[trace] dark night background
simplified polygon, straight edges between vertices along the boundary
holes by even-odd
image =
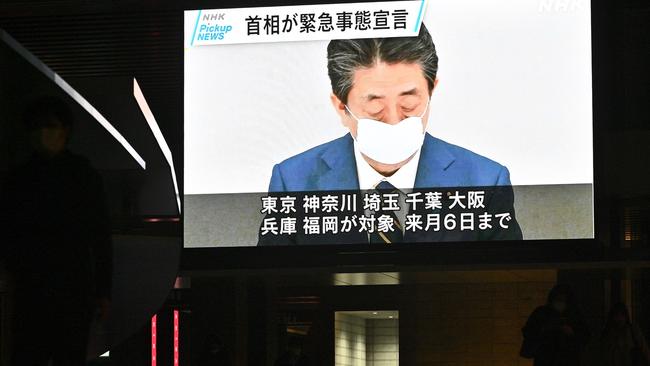
[[[606,296],[618,297],[626,290],[621,280],[629,277],[629,266],[638,269],[633,303],[637,309],[650,308],[649,284],[650,236],[650,0],[593,0],[592,9],[595,204],[596,240],[582,241],[436,245],[376,251],[369,255],[363,246],[347,248],[240,248],[223,250],[197,249],[183,251],[179,275],[193,277],[192,291],[182,286],[172,291],[158,314],[168,314],[171,308],[190,309],[220,312],[206,317],[214,321],[215,317],[229,330],[238,334],[225,343],[249,356],[237,355],[237,365],[271,359],[272,351],[267,336],[276,331],[269,320],[277,315],[260,304],[272,304],[274,309],[304,316],[316,325],[333,320],[324,313],[337,309],[382,307],[414,310],[416,302],[402,299],[415,296],[417,284],[431,281],[435,271],[516,270],[551,269],[557,272],[557,280],[581,286],[583,295],[598,304],[590,315],[601,320]],[[182,195],[183,149],[183,9],[242,7],[303,4],[307,1],[228,1],[0,0],[0,28],[7,32],[87,98],[129,140],[149,164],[143,171],[80,109],[75,113],[91,122],[77,130],[73,145],[86,153],[105,179],[114,235],[149,236],[179,239],[182,235],[182,218],[178,214],[168,167],[132,96],[132,78],[136,78],[172,151]],[[401,286],[375,292],[372,286],[360,291],[327,287],[332,272],[403,272]],[[7,90],[0,84],[0,95],[30,95],[33,91],[20,73],[0,69],[0,82],[17,89]],[[147,324],[117,351],[135,360],[138,353],[146,364],[148,331]],[[5,173],[16,144],[9,128],[0,129],[0,179]],[[177,272],[178,248],[154,259],[169,266],[157,291],[166,293]],[[0,122],[8,124],[12,118],[17,118],[20,102],[0,113]],[[650,312],[639,310],[637,319],[650,337]],[[138,270],[138,261],[132,257],[126,266],[153,282],[156,274]],[[413,349],[399,347],[407,363],[417,364]],[[599,293],[603,283],[612,284],[606,295]],[[149,314],[154,310],[145,307],[143,299],[139,311]],[[151,247],[139,246],[138,259]],[[192,334],[205,335],[203,330],[191,330]],[[156,262],[151,262],[147,268],[154,272]],[[141,286],[128,290],[138,292]]]

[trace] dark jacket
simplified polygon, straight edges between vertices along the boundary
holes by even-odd
[[[576,366],[580,364],[581,353],[589,338],[589,331],[580,314],[576,309],[568,308],[563,314],[556,311],[550,304],[536,308],[529,317],[522,331],[524,339],[524,345],[533,357],[535,366]],[[568,335],[563,329],[564,325],[570,327],[574,333]]]
[[[7,263],[7,267],[14,279],[18,298],[44,295],[50,298],[68,299],[72,301],[97,297],[110,297],[112,256],[110,234],[110,228],[101,178],[85,158],[67,151],[53,158],[46,158],[36,155],[24,165],[10,172],[1,197],[4,214],[3,222],[7,225],[8,237],[0,249]]]

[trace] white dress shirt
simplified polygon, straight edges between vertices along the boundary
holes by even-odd
[[[391,184],[403,192],[410,192],[414,187],[418,167],[420,152],[421,149],[418,149],[414,156],[404,165],[399,169],[390,177],[386,177],[379,173],[369,165],[362,155],[355,140],[354,148],[359,186],[361,190],[373,190],[377,184],[384,180]]]
[[[376,186],[382,181],[386,181],[394,186],[401,192],[399,196],[399,205],[401,209],[395,212],[396,216],[400,223],[402,228],[402,232],[404,232],[404,224],[407,213],[406,194],[410,193],[414,187],[419,162],[420,152],[421,149],[418,149],[414,156],[404,165],[388,178],[379,173],[373,168],[369,164],[362,155],[355,140],[354,148],[359,186],[360,190],[374,190]],[[364,214],[369,215],[369,211]]]

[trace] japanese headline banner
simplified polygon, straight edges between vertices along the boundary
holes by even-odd
[[[401,37],[417,35],[421,24],[426,0],[417,1],[399,1],[298,6],[197,10],[185,12],[185,47],[225,44],[323,40],[386,37]]]

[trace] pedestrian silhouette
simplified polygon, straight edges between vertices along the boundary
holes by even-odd
[[[581,353],[589,338],[589,331],[576,305],[572,290],[566,285],[557,285],[550,291],[546,304],[538,307],[531,314],[522,330],[524,339],[520,353],[522,357],[534,359],[534,366],[580,366]]]
[[[66,146],[73,127],[73,116],[65,101],[55,97],[42,97],[30,103],[24,114],[23,122],[30,138],[32,153],[28,162],[11,169],[1,196],[4,217],[2,221],[7,224],[8,240],[2,244],[3,256],[13,284],[14,311],[12,338],[13,344],[12,365],[85,365],[90,323],[97,308],[103,317],[107,316],[110,302],[111,282],[111,253],[110,228],[101,178],[86,159],[69,151]]]

